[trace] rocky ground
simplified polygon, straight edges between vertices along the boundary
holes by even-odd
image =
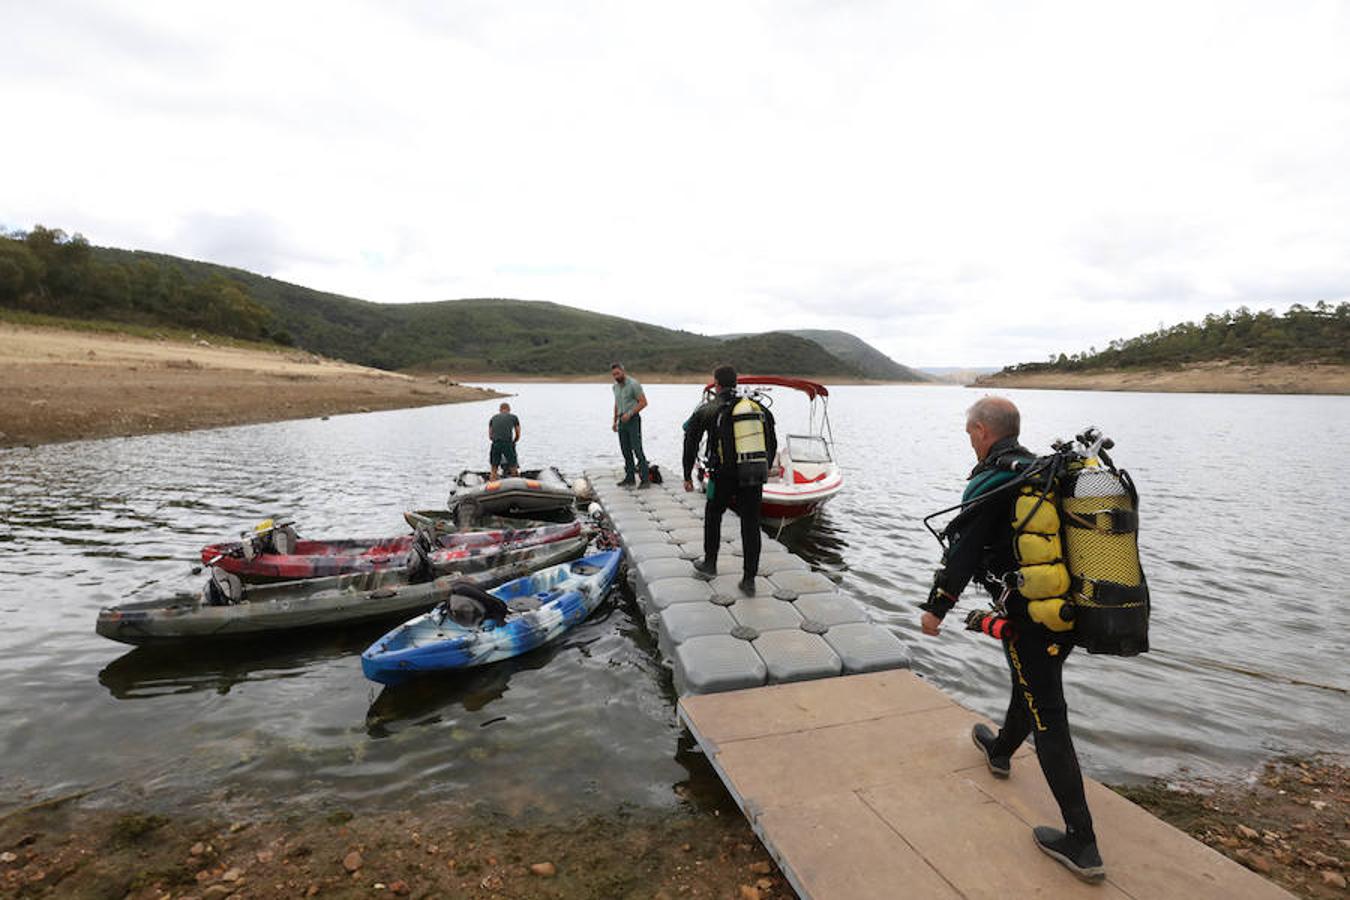
[[[724,898],[748,900],[795,896],[729,797],[717,803],[666,813],[616,814],[565,822],[526,822],[440,805],[408,812],[354,816],[345,810],[230,822],[207,817],[89,809],[76,800],[12,812],[0,818],[0,895],[18,897],[107,898],[257,898],[322,897],[587,898]],[[1184,831],[1304,898],[1345,898],[1350,863],[1350,768],[1324,758],[1272,761],[1254,783],[1134,786],[1117,790]]]
[[[529,824],[482,820],[455,810],[352,817],[351,813],[234,823],[191,818],[81,810],[73,806],[20,813],[0,822],[0,895],[19,897],[106,898],[260,898],[333,897],[576,898],[769,898],[794,896],[742,816],[737,811],[598,818],[560,824]]]
[[[158,340],[119,334],[0,323],[0,448],[91,438],[122,436],[489,399],[497,393],[459,384],[446,377],[415,377],[328,360],[302,352],[215,345],[206,340]]]
[[[1350,876],[1350,768],[1328,758],[1282,760],[1269,763],[1254,784],[1177,786],[1155,785],[1116,789],[1166,821],[1303,898],[1347,898],[1347,880]]]

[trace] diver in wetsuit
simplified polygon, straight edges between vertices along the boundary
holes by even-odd
[[[1085,796],[1082,775],[1071,739],[1062,684],[1062,667],[1073,646],[1071,632],[1053,632],[1029,618],[1026,599],[1002,580],[1018,571],[1013,546],[1014,491],[1010,489],[965,509],[947,527],[948,546],[927,601],[920,605],[923,634],[937,636],[942,618],[952,609],[964,587],[974,578],[1003,603],[1012,632],[1002,639],[1012,681],[1011,698],[1002,728],[996,736],[986,725],[976,724],[971,735],[994,777],[1007,778],[1010,773],[1010,757],[1033,730],[1038,761],[1064,819],[1066,831],[1040,826],[1032,831],[1037,847],[1086,881],[1101,881],[1105,874]],[[979,462],[970,475],[963,503],[994,490],[1015,477],[1007,463],[1014,460],[1031,460],[1035,456],[1019,444],[1020,414],[1006,398],[984,397],[968,410],[966,429]]]
[[[708,488],[704,522],[704,557],[693,565],[699,577],[709,579],[715,576],[720,542],[722,516],[728,508],[734,509],[740,520],[743,556],[743,576],[737,587],[746,595],[755,595],[755,581],[762,544],[760,526],[763,485],[767,479],[769,461],[775,459],[777,448],[774,420],[771,412],[759,403],[746,400],[736,402],[737,373],[732,366],[726,365],[715,369],[716,397],[699,407],[684,425],[683,474],[685,492],[693,491],[692,471],[700,442],[707,435]],[[741,412],[741,404],[746,404],[746,412]]]

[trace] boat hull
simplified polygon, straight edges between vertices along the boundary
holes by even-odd
[[[571,487],[559,480],[539,479],[536,472],[527,472],[522,475],[490,480],[486,480],[487,473],[465,472],[460,474],[447,502],[457,521],[463,524],[493,515],[520,516],[569,510],[574,506],[577,497]]]
[[[299,541],[293,554],[265,553],[246,559],[238,542],[210,545],[202,549],[201,557],[205,564],[214,565],[251,583],[262,583],[331,577],[351,573],[406,567],[414,542],[413,534],[396,537],[364,540]],[[433,570],[438,573],[476,564],[488,567],[494,554],[503,550],[534,546],[579,536],[583,529],[580,522],[524,529],[513,528],[436,534],[436,548],[427,555]]]
[[[761,521],[767,525],[789,524],[806,519],[818,513],[825,504],[842,490],[843,480],[841,474],[836,473],[821,482],[802,485],[787,485],[772,482],[764,486],[761,504]]]
[[[383,570],[337,576],[331,586],[324,584],[328,579],[251,586],[239,602],[223,605],[208,605],[199,594],[107,607],[99,611],[95,631],[105,638],[136,645],[229,638],[336,626],[408,615],[428,609],[448,597],[452,581],[466,578],[484,589],[581,556],[590,540],[588,533],[576,537],[514,552],[492,567],[470,571],[453,571],[425,583],[409,583],[400,570]]]

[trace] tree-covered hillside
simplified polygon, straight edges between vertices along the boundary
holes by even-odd
[[[289,343],[290,338],[271,311],[253,299],[244,285],[219,271],[202,272],[190,278],[178,268],[147,257],[110,258],[92,246],[80,235],[68,236],[62,231],[36,226],[32,231],[0,236],[0,306],[47,315],[83,319],[102,319],[140,325],[156,325],[202,330],[233,337]]]
[[[1334,306],[1324,301],[1310,308],[1297,303],[1281,316],[1270,310],[1254,313],[1244,306],[1233,312],[1207,315],[1201,323],[1186,322],[1128,339],[1113,340],[1107,348],[1068,355],[1062,353],[1045,363],[1024,363],[1006,367],[1003,372],[1086,371],[1113,368],[1155,368],[1210,361],[1305,364],[1310,363],[1350,364],[1350,303],[1342,302]]]
[[[319,354],[381,368],[444,372],[495,372],[543,375],[595,373],[617,358],[636,371],[660,373],[705,373],[718,363],[729,362],[743,370],[852,379],[867,376],[856,364],[833,355],[816,342],[782,332],[748,335],[728,341],[551,303],[500,299],[474,299],[410,304],[380,304],[309,289],[246,271],[162,254],[92,246],[82,237],[36,226],[31,232],[0,236],[0,306],[64,317],[207,331],[226,335],[294,344]]]

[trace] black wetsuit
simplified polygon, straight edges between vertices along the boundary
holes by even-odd
[[[991,751],[994,756],[1011,756],[1031,732],[1035,731],[1035,747],[1040,766],[1070,831],[1088,841],[1095,840],[1078,761],[1071,738],[1062,683],[1062,667],[1072,648],[1072,633],[1055,633],[1028,618],[1026,600],[1014,589],[1005,597],[1005,606],[1015,634],[1003,642],[1013,687],[1005,720]],[[1012,547],[1014,490],[1007,490],[959,515],[948,527],[949,544],[929,598],[921,608],[943,618],[972,578],[977,578],[993,597],[1003,596],[1004,589],[998,578],[1017,569]],[[985,493],[1010,480],[1012,475],[997,468],[996,460],[1012,456],[1030,459],[1034,456],[1010,437],[997,442],[971,474],[966,500]]]
[[[722,465],[722,459],[734,459],[734,447],[723,447],[731,440],[730,411],[727,407],[736,402],[734,393],[726,390],[699,407],[685,424],[683,459],[683,479],[689,482],[703,435],[708,435],[708,459],[711,494],[706,501],[704,524],[704,561],[715,565],[720,547],[722,516],[728,508],[733,509],[740,520],[743,556],[743,578],[754,578],[757,573],[762,541],[760,533],[762,484],[743,485],[739,483],[735,461]],[[778,451],[773,416],[767,408],[761,407],[765,416],[764,428],[767,460],[772,461]],[[718,416],[725,408],[726,416]]]

